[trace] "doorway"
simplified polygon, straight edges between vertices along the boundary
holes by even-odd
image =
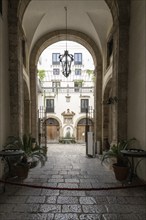
[[[86,125],[87,119],[85,118],[84,118],[80,120],[77,125],[77,142],[80,143],[85,143],[85,139]],[[88,120],[89,131],[93,131],[94,130],[93,127],[93,121],[92,120],[88,118]]]
[[[59,123],[56,119],[52,118],[48,118],[46,121],[46,129],[47,143],[53,142],[57,142],[58,144],[59,140]]]

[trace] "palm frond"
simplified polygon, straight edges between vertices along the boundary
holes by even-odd
[[[134,138],[132,138],[128,140],[122,140],[115,145],[115,144],[111,146],[110,150],[104,154],[102,158],[101,163],[103,163],[103,161],[109,158],[117,158],[117,162],[122,163],[126,162],[125,161],[125,159],[122,153],[121,152],[121,151],[126,149],[130,146],[131,146],[135,143],[136,139]]]

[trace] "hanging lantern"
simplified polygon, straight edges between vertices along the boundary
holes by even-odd
[[[67,7],[64,7],[66,14],[66,51],[65,49],[64,54],[59,56],[59,59],[62,66],[62,74],[66,77],[68,77],[71,73],[71,65],[74,59],[72,54],[69,54],[67,48]]]

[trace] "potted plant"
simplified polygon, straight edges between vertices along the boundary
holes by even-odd
[[[16,176],[22,179],[23,179],[27,178],[30,167],[30,165],[27,160],[27,158],[25,155],[16,162],[12,164],[11,171],[12,176]]]
[[[28,135],[23,135],[22,141],[19,137],[9,136],[6,145],[5,144],[4,149],[11,150],[20,150],[20,149],[24,151],[24,155],[20,157],[16,156],[10,159],[9,161],[11,165],[11,175],[13,176],[17,176],[24,179],[27,178],[30,167],[31,168],[35,167],[40,161],[42,166],[44,165],[47,158],[45,154],[43,149],[40,146],[39,147],[35,141],[35,147],[34,149],[33,144],[35,140],[30,136],[32,135],[26,136]]]
[[[18,142],[21,143],[20,139],[10,136],[5,146],[3,151],[7,153],[12,153],[13,154],[9,156],[9,154],[8,155],[6,160],[8,164],[9,168],[7,169],[9,170],[7,174],[5,173],[2,175],[7,175],[7,177],[12,177],[16,176],[22,179],[23,179],[27,178],[30,165],[27,161],[27,157],[25,153],[23,154],[21,150],[20,146],[18,146]],[[19,155],[19,151],[21,151],[20,153]]]
[[[113,163],[113,168],[115,175],[116,179],[120,181],[123,181],[127,179],[129,172],[129,163],[128,158],[125,157],[121,152],[121,151],[129,148],[130,145],[131,147],[133,143],[137,139],[133,138],[129,140],[123,140],[115,144],[110,147],[109,151],[108,151],[103,155],[102,160],[102,164],[103,162],[103,161],[109,158],[116,158],[117,163]]]
[[[21,149],[24,150],[25,153],[30,164],[30,168],[32,168],[36,166],[40,161],[42,167],[45,163],[47,159],[47,157],[45,153],[43,148],[42,148],[38,145],[37,144],[34,137],[33,139],[30,134],[28,137],[27,135],[23,135],[22,143],[21,145]],[[34,144],[35,142],[35,146],[34,148]]]

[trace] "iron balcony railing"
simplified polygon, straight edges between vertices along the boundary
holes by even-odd
[[[59,94],[64,93],[68,94],[72,93],[76,93],[74,92],[79,93],[93,93],[94,91],[94,87],[43,87],[45,93],[57,93],[57,94],[61,93]]]

